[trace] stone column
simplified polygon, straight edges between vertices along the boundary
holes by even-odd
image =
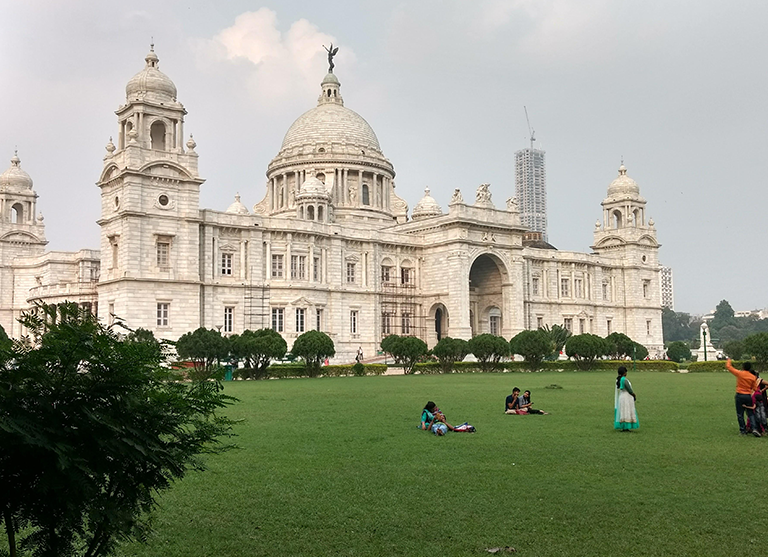
[[[343,169],[342,190],[342,196],[341,200],[344,205],[348,204],[348,169]]]
[[[291,274],[291,268],[292,246],[292,234],[287,234],[286,251],[286,259],[284,263],[284,280],[293,280]]]
[[[271,269],[271,262],[272,264],[271,255],[271,244],[270,240],[264,241],[265,249],[265,267],[264,280],[265,284],[270,284],[272,276]]]
[[[314,282],[314,238],[312,238],[309,245],[308,264],[307,263],[308,281],[310,283]]]
[[[184,130],[183,126],[184,122],[183,117],[179,119],[179,146],[180,152],[184,153]]]
[[[244,281],[247,279],[247,275],[246,271],[247,267],[247,258],[246,254],[247,248],[247,240],[241,240],[240,243],[240,279]]]
[[[451,321],[450,331],[453,338],[459,338],[467,340],[471,339],[471,327],[470,320],[468,255],[462,251],[455,251],[448,256],[448,263],[445,274],[454,278],[448,284],[449,294],[447,302],[449,305],[448,310]]]

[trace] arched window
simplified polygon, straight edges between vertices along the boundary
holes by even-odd
[[[151,125],[150,132],[151,144],[151,148],[157,150],[165,150],[165,124],[161,121],[156,121]]]
[[[304,218],[304,209],[303,207],[299,207],[299,218],[303,220]]]
[[[323,222],[324,218],[323,217],[323,208],[322,206],[318,206],[317,211],[317,220],[321,222]]]
[[[633,223],[636,228],[642,224],[640,221],[641,219],[641,213],[640,209],[635,209],[633,213]]]
[[[493,307],[489,309],[489,333],[493,335],[499,336],[501,333],[501,310],[497,307]]]
[[[369,186],[365,184],[363,184],[362,189],[362,201],[363,205],[370,205],[370,197]]]
[[[307,219],[310,220],[314,220],[315,217],[314,212],[314,207],[312,206],[308,206],[307,209]]]
[[[620,210],[615,210],[612,214],[613,227],[618,229],[622,227],[622,214]]]
[[[16,224],[20,224],[24,222],[24,211],[22,203],[17,203],[12,206],[11,213],[11,222]]]

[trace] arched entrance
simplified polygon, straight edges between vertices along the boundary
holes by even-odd
[[[427,332],[427,345],[431,348],[441,339],[449,335],[448,332],[449,327],[448,312],[444,304],[440,303],[436,303],[430,308],[429,315],[429,324]]]
[[[502,288],[506,280],[507,273],[504,264],[493,254],[482,254],[472,264],[469,275],[470,326],[472,331],[472,336],[487,333],[501,334],[503,324],[502,321],[505,311]]]

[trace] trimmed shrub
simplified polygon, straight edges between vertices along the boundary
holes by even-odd
[[[674,341],[669,344],[667,348],[667,355],[671,360],[679,363],[685,360],[690,360],[692,354],[690,349],[687,344],[681,341]]]
[[[553,341],[551,338],[551,333],[543,329],[536,330],[523,330],[510,340],[511,353],[523,356],[528,369],[534,371],[541,368],[542,360],[553,352]],[[556,332],[560,330],[553,327]]]
[[[587,333],[573,336],[567,340],[565,347],[567,356],[574,359],[578,367],[585,370],[592,369],[596,360],[606,354],[609,348],[608,342],[603,338],[592,334]]]
[[[503,337],[486,333],[473,337],[468,341],[467,345],[468,351],[475,356],[480,366],[483,371],[493,371],[498,370],[501,366],[501,359],[509,355],[510,351],[510,345]]]
[[[688,372],[728,372],[725,366],[726,362],[724,361],[703,361],[701,362],[693,362],[687,365]],[[741,369],[742,362],[733,361],[732,365],[738,369]]]
[[[364,364],[360,363],[361,362],[356,362],[352,367],[352,371],[355,376],[365,376],[366,373]]]

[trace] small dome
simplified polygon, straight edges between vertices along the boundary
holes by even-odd
[[[629,194],[639,195],[640,191],[638,184],[627,175],[627,170],[623,163],[619,168],[619,175],[610,185],[608,189],[608,196],[612,197]]]
[[[426,187],[424,197],[417,203],[412,212],[412,218],[415,220],[430,217],[442,215],[443,212],[440,206],[430,194],[430,189]]]
[[[241,203],[239,193],[235,195],[235,201],[230,205],[226,211],[228,213],[244,215],[248,215],[249,213],[248,209]]]
[[[22,169],[20,165],[20,160],[16,152],[11,159],[11,165],[4,173],[0,175],[0,187],[18,190],[31,190],[33,186],[33,182],[29,174]]]
[[[329,72],[324,78],[321,84],[324,85],[329,84],[333,84],[340,85],[340,83],[337,77],[331,72]]]
[[[146,64],[145,68],[130,79],[126,86],[126,94],[127,100],[147,100],[151,102],[176,102],[177,90],[175,85],[172,80],[158,69],[159,59],[155,53],[152,45],[150,51],[145,58]]]
[[[325,185],[318,178],[311,176],[305,180],[301,187],[299,194],[297,195],[297,199],[308,198],[312,197],[313,198],[321,197],[326,198],[330,197]]]

